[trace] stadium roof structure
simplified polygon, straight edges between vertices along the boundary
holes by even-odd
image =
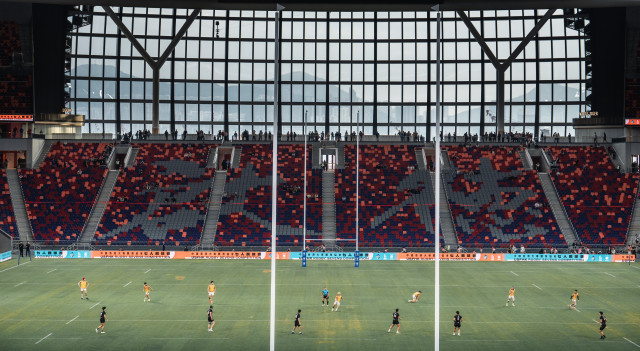
[[[592,8],[640,6],[640,0],[484,0],[451,0],[431,1],[409,0],[371,0],[367,1],[349,0],[294,0],[272,1],[250,0],[182,0],[178,2],[171,0],[83,0],[82,5],[105,6],[163,7],[168,8],[178,7],[185,8],[218,9],[251,10],[275,10],[278,3],[288,10],[317,11],[398,11],[406,10],[416,11],[433,9],[461,11],[470,10],[542,9],[555,8]],[[78,5],[78,0],[13,0],[12,2],[57,4],[66,5]]]

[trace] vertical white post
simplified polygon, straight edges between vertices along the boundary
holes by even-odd
[[[436,128],[435,135],[436,137],[435,154],[435,226],[434,230],[435,236],[435,277],[434,308],[435,312],[434,319],[434,350],[439,351],[439,309],[440,305],[439,284],[439,269],[440,261],[439,257],[440,245],[440,205],[440,193],[441,169],[440,160],[441,156],[440,145],[440,132],[441,108],[440,104],[441,100],[441,90],[440,63],[441,49],[440,45],[441,37],[441,13],[438,8],[437,19],[437,44],[436,53],[437,57],[436,62]]]
[[[356,143],[356,150],[357,148],[356,157],[357,161],[356,162],[356,221],[355,225],[356,245],[356,251],[359,251],[359,139],[360,135],[359,116],[359,109],[357,112],[357,120]]]
[[[274,81],[274,103],[273,126],[273,133],[275,137],[273,139],[272,162],[272,200],[271,253],[270,311],[270,351],[275,351],[275,326],[276,320],[275,316],[276,312],[275,306],[276,298],[276,262],[277,220],[277,202],[278,178],[277,167],[278,134],[279,82],[280,78],[279,61],[279,37],[280,11],[285,8],[277,3],[277,10],[275,14],[275,28]]]
[[[307,200],[306,202],[307,194],[307,132],[306,128],[307,122],[307,110],[305,110],[303,131],[304,137],[304,183],[303,214],[303,251],[306,250],[306,227],[307,205]]]

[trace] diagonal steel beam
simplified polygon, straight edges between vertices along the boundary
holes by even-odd
[[[529,42],[537,35],[539,31],[547,22],[551,17],[556,10],[557,9],[549,9],[541,19],[537,23],[531,30],[527,35],[519,44],[516,48],[502,65],[501,70],[506,71],[510,65],[516,58],[524,49]]]
[[[484,39],[477,30],[467,15],[462,11],[457,11],[458,16],[461,18],[471,33],[491,62],[496,69],[500,69],[501,64],[486,43]]]
[[[163,65],[168,58],[171,53],[175,48],[182,38],[190,26],[199,15],[201,11],[200,9],[195,9],[187,19],[166,49],[160,58],[159,58],[157,63],[159,69]]]
[[[121,20],[109,6],[102,6],[102,7],[109,17],[113,20],[116,25],[129,40],[136,49],[147,63],[152,69],[156,69],[156,63],[154,59],[148,54],[144,48],[124,24]]]

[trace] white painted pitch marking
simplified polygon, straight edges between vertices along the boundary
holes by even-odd
[[[26,283],[26,281],[19,283],[13,287],[17,287]]]
[[[214,338],[216,337],[210,338],[190,338],[184,337],[182,338],[151,338],[154,340],[194,340],[192,339],[201,340],[220,339],[229,339],[227,338]]]
[[[581,312],[579,309],[575,308],[574,308],[577,312]]]
[[[54,269],[52,270],[47,272],[47,274],[51,273],[52,272],[57,270],[58,269]]]
[[[612,277],[616,278],[617,277],[607,272],[604,273]]]
[[[518,274],[512,271],[509,271],[516,276],[520,276]]]
[[[101,303],[102,302],[97,302],[97,303],[90,307],[90,309],[92,309]]]
[[[148,270],[144,272],[146,274],[147,273],[152,269],[148,269]]]
[[[129,282],[122,287],[125,287],[132,283],[132,281]]]
[[[66,323],[68,325],[69,324],[78,318],[79,318],[79,315],[75,317]]]
[[[39,343],[47,338],[53,334],[51,333],[49,333],[49,334],[41,339],[34,344],[39,344]]]
[[[540,290],[544,290],[543,289],[536,285],[537,284],[532,284],[533,286]]]
[[[19,267],[22,265],[30,263],[32,261],[27,261],[29,262],[26,262],[20,265],[18,265],[11,267],[5,269],[0,271],[0,273],[5,272],[5,271]]]
[[[591,320],[595,322],[596,323],[600,323],[594,319]]]
[[[622,338],[625,339],[625,340],[639,348],[640,348],[640,345],[637,344],[630,340],[625,337]]]

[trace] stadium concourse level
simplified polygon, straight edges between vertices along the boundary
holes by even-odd
[[[551,171],[551,176],[555,184],[568,215],[576,230],[579,237],[583,244],[624,245],[638,188],[639,175],[634,173],[622,174],[615,168],[604,147],[580,146],[582,147],[552,147],[546,148],[557,163],[557,168]]]
[[[139,244],[144,245],[194,245],[199,242],[205,219],[212,181],[215,172],[214,168],[206,168],[209,146],[175,143],[135,143],[130,146],[139,150],[132,166],[124,169],[119,175],[108,203],[103,217],[94,238],[94,244],[121,245]]]
[[[10,235],[15,239],[19,238],[17,227],[15,220],[9,187],[7,180],[6,172],[5,168],[0,171],[0,229],[1,229]]]
[[[51,148],[41,166],[37,169],[20,169],[19,174],[26,207],[33,231],[34,239],[47,244],[67,244],[76,242],[81,233],[92,208],[107,171],[104,161],[108,156],[112,147],[111,143],[70,143],[56,142]]]
[[[360,145],[359,206],[359,244],[365,247],[418,247],[434,245],[434,233],[433,229],[435,222],[434,211],[435,207],[433,187],[428,170],[419,170],[416,158],[416,149],[423,146],[393,145]],[[356,203],[356,157],[357,151],[355,145],[345,145],[345,168],[335,171],[336,225],[338,239],[355,239]]]
[[[222,201],[216,236],[216,244],[221,246],[270,245],[271,239],[272,149],[271,144],[234,144],[236,152],[241,152],[239,168],[228,169],[224,195]],[[293,246],[302,246],[303,233],[304,187],[303,179],[304,173],[304,144],[283,144],[278,146],[278,180],[277,219],[278,245]],[[312,168],[312,145],[307,145],[307,236],[322,239],[322,170]]]
[[[560,231],[544,193],[537,172],[524,170],[523,165],[518,153],[518,146],[447,146],[448,155],[454,166],[454,170],[443,173],[450,207],[459,243],[474,246],[487,246],[500,247],[518,244],[542,246],[566,246],[567,244]]]

